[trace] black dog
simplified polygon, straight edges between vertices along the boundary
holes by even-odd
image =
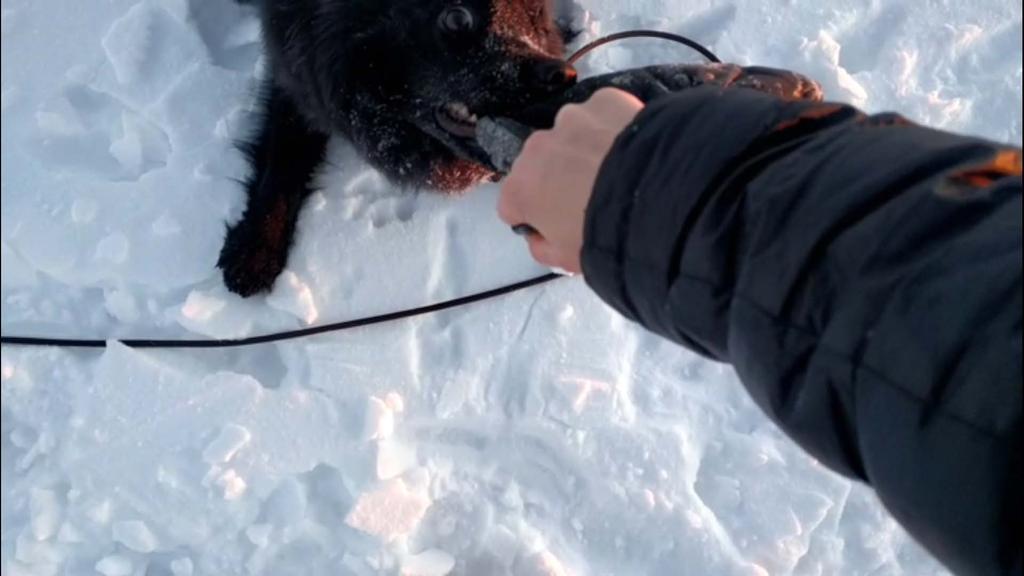
[[[248,203],[242,219],[230,228],[218,262],[228,289],[245,297],[270,289],[286,263],[301,206],[309,194],[312,176],[322,162],[330,133],[347,136],[368,161],[398,185],[458,192],[490,175],[487,169],[455,153],[473,133],[477,116],[514,116],[523,106],[563,90],[575,82],[575,71],[563,59],[565,42],[573,33],[559,23],[566,10],[559,11],[546,0],[264,0],[260,7],[270,74],[267,82],[261,122],[253,142],[245,146],[252,170],[246,185]]]

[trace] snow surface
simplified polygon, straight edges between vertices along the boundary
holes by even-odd
[[[102,352],[4,347],[2,354],[2,575],[408,575],[815,574],[931,575],[945,572],[905,535],[866,489],[839,478],[802,453],[758,412],[728,369],[702,360],[629,325],[601,304],[578,279],[565,281],[457,311],[298,342],[231,351],[134,351],[115,344]],[[2,0],[2,332],[72,336],[237,336],[393,310],[508,283],[537,273],[521,243],[494,217],[496,187],[487,185],[459,199],[407,193],[388,185],[338,141],[318,192],[305,210],[290,267],[271,296],[244,301],[225,293],[214,266],[226,222],[240,215],[245,165],[230,143],[249,129],[254,80],[260,68],[257,21],[229,0]],[[832,97],[876,110],[897,109],[922,122],[1021,144],[1021,4],[1015,0],[733,0],[590,0],[590,35],[643,26],[688,33],[731,61],[793,67],[821,80]],[[680,59],[677,48],[640,40],[599,51],[588,61],[592,71]]]

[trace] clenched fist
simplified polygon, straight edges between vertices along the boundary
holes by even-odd
[[[527,237],[531,254],[541,264],[574,273],[581,273],[580,252],[582,248],[585,213],[599,169],[618,135],[629,125],[645,105],[627,92],[607,87],[598,91],[584,104],[569,104],[559,110],[553,129],[538,131],[530,136],[503,184],[498,206],[499,216],[510,225],[530,224],[536,231]]]

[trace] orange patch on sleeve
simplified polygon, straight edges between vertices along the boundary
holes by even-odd
[[[951,175],[950,180],[951,182],[976,188],[984,188],[1001,179],[1013,176],[1022,176],[1022,158],[1020,150],[1004,149],[997,152],[992,159],[984,163],[970,166]]]
[[[794,118],[786,120],[778,124],[772,131],[774,133],[785,131],[805,122],[819,120],[831,116],[844,110],[845,106],[834,104],[822,104],[807,108]]]

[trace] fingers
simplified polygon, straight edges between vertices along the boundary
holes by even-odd
[[[504,182],[498,205],[498,216],[509,225],[531,223],[531,208],[535,204],[533,196],[545,187],[546,182],[564,174],[569,164],[577,164],[580,159],[603,159],[615,138],[643,107],[643,103],[633,95],[618,89],[606,88],[596,92],[586,103],[563,106],[557,113],[553,129],[535,131],[525,142],[521,153],[515,161]]]
[[[543,167],[545,155],[550,147],[551,136],[549,131],[536,131],[525,142],[521,154],[515,161],[503,183],[498,205],[499,218],[507,224],[512,226],[529,222],[528,208],[533,194],[543,183],[538,180],[544,176]]]
[[[537,231],[525,237],[532,255],[542,265],[580,274],[580,254],[582,249],[585,212],[600,168],[617,137],[643,107],[642,102],[626,92],[610,89],[600,91],[584,104],[564,106],[558,111],[553,129],[536,131],[527,140],[504,181],[498,203],[498,216],[508,225],[528,224]]]
[[[528,248],[533,259],[542,265],[552,269],[556,269],[573,274],[581,274],[581,269],[578,255],[568,254],[551,242],[538,235],[534,234],[527,237]]]
[[[519,182],[520,178],[514,178],[515,172],[513,172],[503,181],[501,192],[499,196],[497,209],[499,218],[505,223],[510,226],[527,223],[518,205],[518,200],[521,193],[522,186]]]
[[[615,129],[620,130],[630,123],[644,106],[643,102],[628,92],[613,88],[604,88],[595,92],[586,105],[589,111],[598,120]]]
[[[605,88],[598,91],[587,101],[581,104],[570,104],[562,107],[556,115],[553,131],[570,150],[574,150],[583,155],[595,154],[604,156],[617,135],[635,118],[644,105],[638,98],[622,90],[611,88]]]
[[[527,237],[528,246],[532,257],[539,263],[545,266],[552,267],[556,267],[560,264],[557,252],[551,244],[542,237],[538,235],[532,235]]]
[[[580,126],[600,126],[606,129],[618,132],[632,121],[640,110],[644,107],[644,103],[628,92],[613,88],[604,88],[594,93],[584,104],[569,104],[560,109],[556,117],[555,125],[557,129],[565,128],[569,129]]]

